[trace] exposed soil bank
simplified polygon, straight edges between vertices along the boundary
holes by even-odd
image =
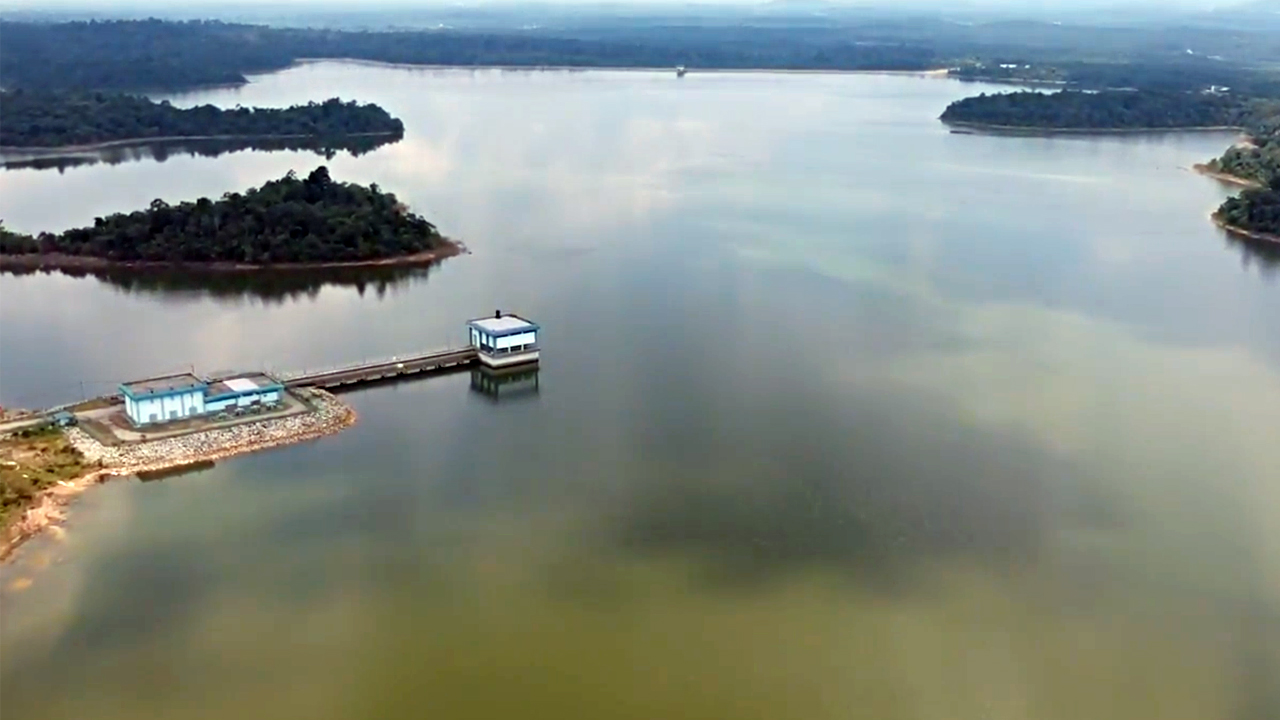
[[[336,433],[355,424],[357,416],[354,410],[331,394],[321,390],[308,390],[316,410],[300,415],[248,423],[151,442],[112,447],[102,445],[79,429],[73,428],[66,431],[68,439],[82,454],[86,463],[98,467],[71,481],[56,484],[42,491],[24,511],[5,529],[0,544],[0,561],[7,560],[18,546],[31,537],[65,519],[65,506],[87,488],[114,478],[161,471],[199,463],[207,463],[239,455],[314,439]]]
[[[338,136],[322,136],[311,134],[225,135],[169,136],[131,138],[90,144],[42,147],[12,146],[0,146],[0,155],[43,156],[57,156],[74,153],[92,152],[111,148],[188,141],[241,141],[297,139],[313,138],[338,140],[351,137],[376,137],[393,136],[399,134],[395,132],[371,132],[367,133],[348,133]]]
[[[1196,172],[1200,174],[1223,182],[1248,188],[1260,188],[1264,186],[1261,183],[1250,179],[1225,173],[1212,169],[1208,163],[1197,163],[1191,167]]]
[[[468,252],[464,244],[444,237],[441,246],[431,250],[409,255],[363,261],[319,263],[284,263],[260,264],[208,262],[115,261],[103,258],[52,253],[0,254],[0,269],[47,270],[76,270],[87,271],[113,269],[156,270],[160,269],[226,272],[242,272],[266,270],[311,270],[333,268],[349,268],[427,265],[440,260]]]
[[[1233,235],[1259,241],[1280,245],[1280,235],[1275,235],[1264,233],[1255,232],[1229,224],[1222,220],[1215,211],[1210,217],[1213,222],[1221,229]]]

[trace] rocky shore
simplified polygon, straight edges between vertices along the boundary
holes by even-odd
[[[115,477],[131,476],[141,472],[152,472],[199,462],[207,462],[313,439],[336,433],[354,424],[358,418],[355,411],[331,394],[322,390],[305,389],[293,391],[303,397],[315,408],[310,412],[282,418],[258,421],[161,440],[116,446],[103,445],[78,428],[66,429],[67,440],[83,455],[86,464],[97,468],[72,481],[59,483],[45,490],[6,531],[0,546],[0,559],[5,559],[25,540],[65,519],[65,505],[87,488]]]

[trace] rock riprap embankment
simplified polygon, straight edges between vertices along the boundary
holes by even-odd
[[[67,431],[68,439],[84,456],[87,461],[100,463],[104,469],[119,469],[129,471],[155,470],[198,461],[215,460],[235,455],[321,436],[343,429],[354,421],[354,413],[349,407],[327,392],[312,390],[309,399],[314,410],[282,418],[257,421],[169,438],[114,446],[103,445],[81,430],[72,428]]]
[[[42,491],[20,517],[6,528],[0,542],[0,559],[7,558],[22,541],[64,519],[63,506],[86,488],[111,478],[161,470],[203,461],[213,461],[237,455],[308,440],[335,433],[355,423],[357,413],[331,394],[321,390],[302,390],[294,393],[304,397],[312,409],[307,412],[281,418],[250,421],[242,424],[158,440],[107,447],[78,428],[66,429],[67,440],[84,456],[86,464],[98,467],[71,482],[61,482]]]

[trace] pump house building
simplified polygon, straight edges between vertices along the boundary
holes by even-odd
[[[468,326],[471,345],[477,349],[479,362],[490,367],[506,367],[518,365],[537,363],[539,359],[538,333],[540,329],[537,324],[514,314],[505,314],[498,311],[493,316],[469,321]]]

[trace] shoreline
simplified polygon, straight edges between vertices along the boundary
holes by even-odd
[[[381,137],[401,134],[393,131],[349,133],[337,136],[327,136],[311,134],[221,135],[167,136],[130,138],[86,144],[58,146],[8,146],[0,145],[0,155],[8,159],[15,159],[7,156],[23,156],[23,159],[43,159],[50,156],[56,157],[78,153],[87,153],[121,147],[141,146],[162,143],[206,141],[240,141],[304,139],[308,138],[325,139],[336,139],[360,137]]]
[[[409,255],[361,261],[314,263],[286,263],[258,264],[219,262],[119,261],[96,257],[69,255],[54,253],[0,254],[0,271],[16,269],[27,270],[79,270],[84,271],[118,269],[139,270],[191,270],[201,272],[229,273],[273,271],[299,271],[344,268],[359,268],[427,265],[470,252],[462,242],[442,237],[443,243],[439,248]]]
[[[1018,126],[991,124],[969,121],[946,120],[938,118],[946,127],[967,130],[991,132],[995,134],[1041,135],[1133,135],[1138,134],[1231,132],[1242,133],[1245,129],[1235,126],[1193,126],[1158,128],[1086,128]]]
[[[288,433],[272,437],[258,433],[246,440],[224,444],[212,449],[185,454],[164,451],[177,440],[210,440],[218,434],[249,428],[269,432],[274,424],[282,423],[292,418],[266,420],[174,438],[138,443],[127,448],[145,456],[148,451],[159,447],[163,460],[125,462],[105,465],[104,460],[109,454],[102,446],[77,427],[66,430],[68,440],[80,451],[86,464],[98,463],[98,467],[70,481],[60,482],[42,490],[23,511],[8,523],[0,540],[0,564],[7,562],[23,543],[66,519],[65,507],[87,489],[115,478],[135,476],[140,473],[153,473],[200,463],[210,463],[232,457],[313,440],[340,432],[356,424],[358,416],[354,409],[326,391],[311,389],[312,397],[321,407],[304,416],[310,422]],[[100,454],[92,459],[89,454]]]
[[[1210,214],[1211,221],[1220,229],[1227,233],[1238,237],[1247,238],[1255,241],[1264,242],[1280,246],[1280,235],[1274,235],[1252,231],[1232,225],[1222,220],[1216,211]]]
[[[1192,171],[1204,176],[1217,180],[1221,182],[1246,188],[1260,188],[1264,187],[1260,182],[1246,178],[1214,170],[1206,163],[1196,163],[1191,168]]]
[[[329,58],[297,58],[286,69],[327,62],[347,63],[370,66],[406,69],[458,70],[562,71],[657,72],[674,74],[676,66],[598,66],[576,65],[457,65],[398,63],[353,58],[333,57]],[[685,74],[720,74],[743,73],[780,74],[845,74],[949,77],[949,68],[932,68],[916,70],[871,69],[781,68],[696,68],[688,67]],[[269,71],[252,75],[268,75],[278,71]]]

